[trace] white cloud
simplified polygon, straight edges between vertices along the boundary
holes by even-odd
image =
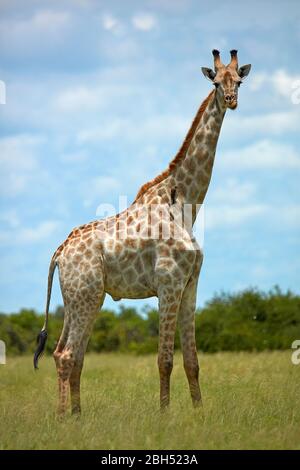
[[[224,121],[223,128],[223,138],[230,140],[235,139],[249,138],[251,135],[256,138],[260,136],[272,135],[280,136],[287,133],[294,133],[299,131],[300,107],[293,106],[293,109],[288,111],[276,111],[260,115],[240,116],[234,115]]]
[[[265,213],[267,209],[267,206],[263,204],[249,204],[241,205],[227,204],[222,205],[205,207],[205,229],[213,229],[221,227],[225,228],[229,226],[237,226],[250,220],[258,217]]]
[[[36,168],[35,150],[37,146],[41,143],[41,138],[37,138],[26,134],[16,135],[18,136],[3,137],[0,141],[0,156],[1,168],[5,170],[18,170],[16,169],[31,170]]]
[[[220,160],[222,165],[229,169],[260,169],[267,168],[284,170],[287,169],[300,169],[300,154],[292,145],[266,140],[262,140],[245,147],[225,152]]]
[[[100,176],[91,179],[88,183],[83,185],[81,193],[83,198],[83,204],[85,207],[89,207],[94,204],[107,203],[113,191],[116,196],[116,191],[120,189],[120,182],[112,176]],[[108,198],[105,200],[105,196]]]
[[[0,240],[1,244],[8,245],[18,245],[36,243],[44,240],[49,238],[57,229],[60,224],[56,221],[50,220],[41,222],[34,227],[19,227],[19,226],[9,230],[0,232]]]
[[[88,159],[88,154],[87,152],[83,150],[78,150],[80,151],[76,151],[67,153],[63,153],[61,156],[61,160],[66,163],[77,163],[85,161]]]
[[[105,116],[116,106],[120,106],[120,101],[124,102],[125,100],[134,99],[144,93],[144,89],[141,85],[135,86],[128,81],[128,76],[126,83],[119,78],[115,84],[110,77],[103,79],[103,77],[97,75],[90,77],[81,79],[84,83],[72,85],[56,91],[52,98],[50,108],[53,113],[73,113],[73,118],[84,115],[84,113],[96,111],[97,114],[96,123],[99,119],[99,113],[105,109]],[[78,114],[74,115],[75,111]]]
[[[145,13],[140,13],[133,16],[132,19],[133,26],[137,29],[143,31],[149,31],[153,29],[156,25],[157,23],[156,19],[153,14]]]
[[[94,109],[99,107],[99,95],[96,90],[88,88],[84,86],[77,86],[64,90],[58,94],[54,101],[54,106],[58,111],[65,112],[71,112]]]
[[[282,228],[287,227],[300,227],[300,205],[294,204],[295,205],[290,205],[284,206],[274,209],[274,211],[276,211],[277,218],[280,220],[280,224]]]
[[[271,272],[267,266],[261,263],[259,263],[255,265],[250,269],[250,274],[255,282],[260,282],[265,280],[269,278],[271,273]]]
[[[0,192],[5,195],[10,196],[16,196],[25,190],[31,178],[33,173],[37,171],[38,167],[37,156],[37,152],[39,147],[43,141],[42,137],[37,137],[23,134],[15,136],[0,138],[0,163],[2,171],[1,172],[1,187]]]
[[[272,87],[275,92],[279,95],[284,97],[291,98],[293,91],[293,83],[300,79],[300,75],[293,75],[288,73],[283,69],[278,69],[268,73],[264,71],[255,73],[254,74],[249,81],[249,88],[256,92],[265,86]]]
[[[68,24],[70,20],[70,14],[69,12],[45,10],[42,10],[35,13],[30,20],[17,23],[15,27],[26,28],[26,30],[39,30],[43,32],[43,33],[47,32],[56,33],[60,30],[65,28]]]
[[[10,209],[6,211],[1,213],[0,216],[0,221],[3,223],[8,225],[9,227],[14,228],[18,227],[20,224],[20,220],[16,210],[14,209]]]
[[[121,21],[117,18],[111,14],[104,14],[102,17],[102,25],[105,30],[108,31],[115,33],[118,33],[122,32],[123,29]]]
[[[205,205],[204,220],[204,225],[205,229],[210,230],[221,228],[225,230],[229,228],[233,228],[241,226],[246,223],[253,221],[257,222],[257,227],[266,226],[278,227],[282,230],[300,226],[300,205],[288,203],[279,205],[280,204],[273,205],[268,202],[262,202],[257,198],[256,191],[256,185],[251,182],[240,182],[235,179],[231,178],[224,181],[223,185],[219,185],[211,194],[209,204]]]
[[[294,78],[289,74],[287,74],[284,70],[280,69],[275,72],[271,78],[271,81],[276,92],[277,92],[281,95],[287,97],[291,97],[292,91],[292,84],[295,79],[295,76]]]
[[[106,57],[113,62],[118,63],[123,60],[126,64],[132,58],[141,58],[140,51],[141,53],[141,46],[138,41],[134,40],[132,37],[126,36],[128,37],[122,37],[122,39],[117,41],[104,41],[106,40],[101,41],[100,47],[101,55],[104,57]]]
[[[252,75],[248,85],[250,90],[256,91],[260,89],[265,83],[267,79],[267,73],[265,72],[257,72],[259,73],[255,73]]]
[[[40,10],[37,11],[31,16],[25,19],[6,19],[1,21],[0,26],[0,36],[3,49],[10,52],[13,48],[16,51],[23,52],[25,47],[29,45],[34,48],[39,47],[40,43],[45,44],[45,39],[51,38],[49,45],[57,44],[65,34],[71,22],[70,12],[64,11]]]
[[[210,197],[212,201],[221,202],[242,202],[247,201],[255,194],[256,186],[252,183],[241,183],[233,178],[229,178],[231,179],[226,180],[223,185],[215,188],[212,192]]]
[[[119,119],[109,120],[98,127],[84,129],[78,133],[78,143],[95,142],[105,140],[113,139],[122,135],[124,139],[137,139],[144,141],[145,139],[149,142],[155,139],[170,137],[176,137],[178,140],[178,135],[184,136],[188,128],[188,120],[178,115],[164,115],[154,115],[147,118],[138,123],[134,120],[124,119]]]

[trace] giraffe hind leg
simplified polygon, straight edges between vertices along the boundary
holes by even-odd
[[[70,274],[66,281],[61,275],[61,284],[65,307],[65,317],[63,331],[54,354],[58,378],[59,399],[58,408],[58,416],[64,415],[67,409],[69,393],[70,387],[72,396],[72,408],[74,413],[80,411],[80,378],[84,354],[95,319],[104,298],[104,287],[102,271],[99,265],[94,271],[89,270],[86,275],[81,273],[79,286],[75,292],[71,282],[67,280],[71,277]]]
[[[168,407],[170,400],[170,379],[173,366],[174,342],[176,327],[177,314],[180,303],[181,293],[181,288],[177,289],[175,288],[170,290],[171,294],[161,287],[159,297],[159,313],[160,317],[159,322],[159,337],[158,364],[160,380],[160,407],[162,411]],[[173,297],[173,302],[170,302],[170,297]]]
[[[94,321],[92,320],[87,326],[78,349],[74,364],[72,370],[69,381],[70,381],[71,405],[72,414],[77,415],[81,413],[80,390],[80,384],[81,374],[83,366],[84,360],[84,356],[92,330],[93,325]],[[102,305],[104,300],[105,295],[104,294],[99,307],[100,309]]]

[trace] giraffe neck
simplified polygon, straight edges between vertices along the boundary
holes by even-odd
[[[172,182],[176,188],[176,192],[182,203],[187,204],[202,204],[206,194],[210,182],[218,139],[226,109],[219,98],[217,90],[211,96],[198,124],[193,136],[187,149],[185,157],[176,165],[172,172]]]

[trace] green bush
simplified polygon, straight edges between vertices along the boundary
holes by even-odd
[[[228,351],[240,351],[289,349],[293,341],[300,338],[300,297],[289,292],[284,293],[277,286],[267,294],[255,289],[249,289],[233,295],[224,293],[215,296],[201,309],[197,310],[195,318],[197,349],[207,352]],[[145,309],[141,315],[133,308],[126,308],[121,306],[118,312],[103,309],[96,320],[89,344],[88,350],[97,352],[106,351],[132,352],[138,354],[145,354],[157,351],[158,345],[159,315],[156,309]],[[22,309],[18,314],[0,314],[0,338],[6,342],[8,354],[19,354],[32,353],[35,348],[36,337],[42,326],[45,317],[32,310]],[[54,350],[62,329],[64,312],[62,307],[58,307],[49,319],[49,335],[46,351],[50,353]],[[175,338],[175,349],[180,346],[178,331]]]

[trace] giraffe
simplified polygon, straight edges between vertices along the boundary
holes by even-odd
[[[175,329],[179,327],[184,367],[189,386],[192,402],[196,406],[202,403],[199,382],[199,369],[195,337],[195,327],[194,323],[197,285],[203,258],[203,254],[186,222],[182,223],[185,205],[191,207],[190,226],[195,222],[198,205],[203,203],[210,182],[218,139],[226,109],[236,109],[238,101],[238,88],[250,71],[251,65],[238,66],[237,50],[232,50],[230,63],[226,66],[221,62],[219,51],[213,49],[214,69],[203,67],[201,72],[213,83],[214,88],[201,105],[181,147],[165,171],[141,187],[133,203],[125,210],[117,215],[94,221],[73,229],[66,240],[56,250],[50,262],[45,322],[38,338],[37,348],[34,357],[34,367],[37,368],[39,357],[44,349],[47,337],[48,316],[54,269],[58,266],[60,283],[65,309],[65,314],[62,332],[53,355],[57,369],[59,394],[58,415],[64,415],[67,409],[69,390],[71,397],[71,409],[73,414],[80,413],[80,380],[86,348],[96,316],[103,303],[106,294],[110,294],[115,301],[122,298],[139,299],[157,296],[159,303],[159,323],[158,364],[160,383],[160,405],[163,410],[170,404],[170,379],[173,363]]]

